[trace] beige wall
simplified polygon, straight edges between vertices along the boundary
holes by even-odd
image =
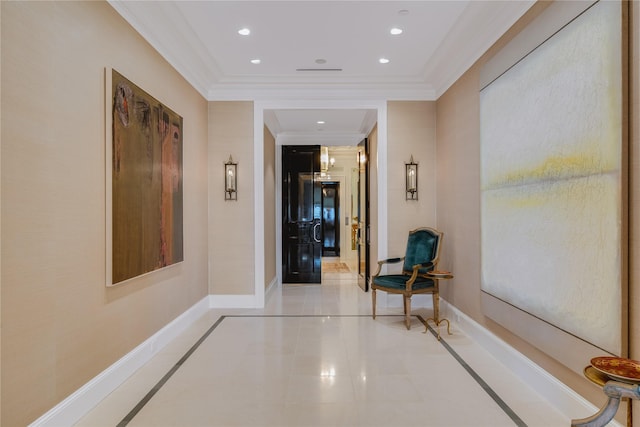
[[[578,374],[557,362],[484,316],[480,300],[480,205],[479,182],[480,173],[479,112],[479,71],[483,64],[549,4],[538,3],[437,101],[437,178],[438,194],[437,203],[438,225],[445,233],[446,239],[443,247],[445,268],[455,272],[455,279],[441,291],[442,296],[482,325],[488,328],[525,355],[597,405],[601,405],[604,400],[602,391]],[[640,274],[638,264],[632,261],[637,258],[640,243],[637,220],[640,209],[640,183],[635,173],[640,165],[638,133],[639,126],[637,101],[638,73],[636,68],[632,83],[635,99],[632,126],[631,161],[633,161],[630,193],[631,199],[630,220],[631,240],[630,292],[632,300],[631,311],[631,357],[640,358],[640,334],[634,326],[640,317],[636,308],[640,286]],[[636,44],[631,63],[638,64],[640,55]],[[634,13],[634,29],[637,41],[638,14],[637,9]],[[619,418],[624,419],[624,411],[620,411]]]
[[[242,101],[209,102],[209,177],[210,181],[209,194],[209,258],[210,262],[209,275],[209,293],[217,295],[251,295],[255,293],[254,202],[254,160],[253,103]],[[238,186],[237,201],[224,201],[224,164],[231,156],[238,165]]]
[[[2,264],[1,281],[2,360],[1,425],[16,426],[30,423],[207,295],[207,102],[105,2],[1,2],[1,101]],[[184,262],[112,288],[106,288],[105,187],[105,67],[113,67],[184,118]]]
[[[395,101],[387,103],[387,154],[388,240],[388,257],[400,256],[404,254],[408,232],[419,227],[436,227],[436,212],[435,208],[436,188],[435,178],[436,162],[436,103],[429,101]],[[406,201],[405,182],[405,163],[409,163],[411,155],[418,165],[418,201]],[[372,269],[378,267],[374,263]]]
[[[276,193],[275,189],[276,181],[276,150],[275,139],[266,126],[264,128],[264,231],[264,250],[265,258],[264,263],[265,277],[265,288],[269,286],[276,278],[276,231],[275,227],[276,201]]]

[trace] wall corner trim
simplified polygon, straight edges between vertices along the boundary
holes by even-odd
[[[62,401],[31,424],[30,427],[50,427],[65,425],[73,425],[130,377],[134,373],[188,327],[210,309],[210,303],[208,295],[195,304],[146,340]]]

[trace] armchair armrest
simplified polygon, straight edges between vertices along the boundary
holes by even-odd
[[[432,262],[430,261],[422,263],[418,264],[417,264],[412,267],[414,271],[418,269],[423,268],[433,267],[436,265]]]
[[[391,263],[396,263],[401,261],[404,260],[404,257],[400,258],[391,258],[384,260],[380,260],[379,259],[378,264]]]
[[[400,262],[404,260],[404,256],[400,258],[391,258],[383,260],[379,260],[378,262],[378,266],[377,270],[373,276],[375,277],[379,275],[381,270],[382,266],[387,263],[396,263]]]

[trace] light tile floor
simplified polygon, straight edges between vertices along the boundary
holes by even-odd
[[[455,327],[452,336],[444,334],[440,343],[432,333],[423,334],[424,326],[416,315],[410,331],[404,327],[401,309],[379,307],[376,321],[371,318],[371,296],[358,288],[354,273],[324,273],[321,285],[285,285],[273,291],[264,309],[244,310],[211,310],[77,423],[81,427],[116,426],[394,426],[570,426],[570,416],[560,413]],[[158,390],[139,410],[132,411],[154,387]],[[175,365],[208,332],[207,336],[183,363]],[[424,318],[429,317],[430,309],[415,307],[413,313]],[[173,369],[173,374],[158,388],[157,383]],[[452,353],[462,355],[462,364]]]

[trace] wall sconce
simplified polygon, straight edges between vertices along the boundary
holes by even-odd
[[[418,187],[417,185],[418,181],[417,177],[418,173],[418,164],[414,162],[412,155],[409,163],[405,163],[406,191],[406,200],[418,200]]]
[[[237,200],[237,163],[233,161],[231,154],[229,160],[224,163],[224,176],[225,200]]]

